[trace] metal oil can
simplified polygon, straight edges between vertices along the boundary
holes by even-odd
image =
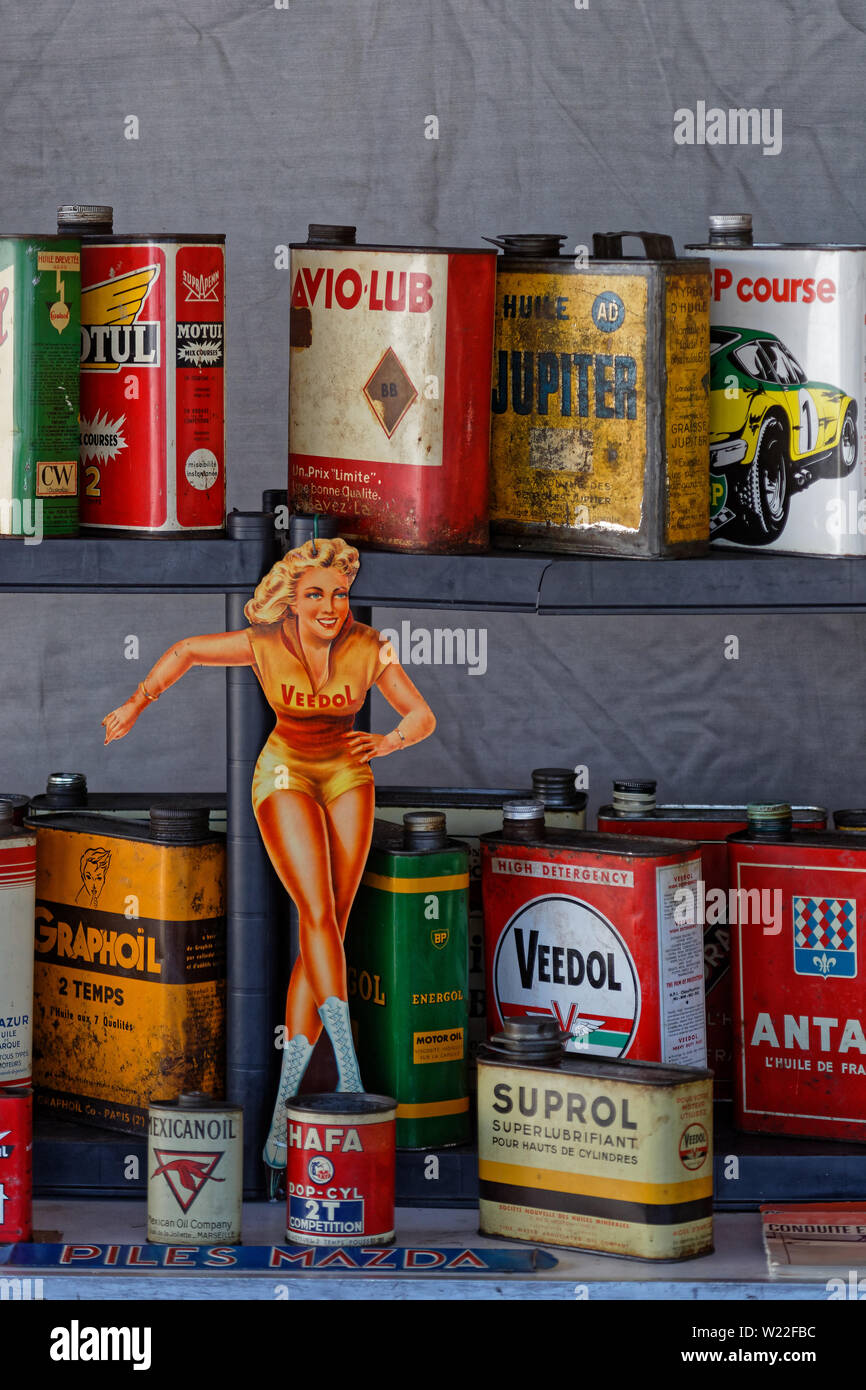
[[[600,832],[693,841],[700,845],[702,870],[697,916],[703,928],[708,1063],[714,1074],[714,1098],[719,1101],[733,1101],[733,1035],[730,962],[730,932],[728,922],[728,837],[748,826],[746,805],[717,805],[656,804],[656,782],[652,779],[614,780],[612,804],[599,808],[597,828]],[[793,807],[793,816],[798,829],[826,829],[827,811],[819,807]]]
[[[712,1252],[712,1085],[710,1072],[696,1068],[598,1060],[565,1053],[553,1019],[509,1018],[478,1057],[478,1141],[481,1233],[652,1260],[679,1260]]]
[[[77,535],[79,518],[78,431],[78,370],[81,276],[81,246],[76,236],[0,236],[0,535],[33,537]]]
[[[730,885],[737,893],[731,928],[736,1086],[735,1123],[744,1130],[866,1142],[866,1002],[862,982],[860,929],[866,913],[866,844],[860,834],[793,831],[789,805],[777,804],[749,807],[749,828],[728,840]]]
[[[437,811],[418,811],[405,814],[402,827],[376,821],[365,871],[351,911],[346,937],[349,1006],[360,1071],[368,1087],[396,1098],[396,1144],[402,1148],[430,1148],[467,1142],[470,1132],[467,1074],[468,1026],[468,931],[469,859],[467,845],[448,837],[445,814]]]
[[[208,829],[207,810],[153,805],[149,824],[86,813],[41,816],[29,822],[37,832],[37,862],[34,1027],[34,1078],[39,1106],[52,1115],[130,1133],[145,1132],[148,1106],[153,1096],[174,1099],[184,1091],[203,1090],[220,1097],[225,1083],[225,837]]]
[[[17,823],[15,802],[0,800],[0,970],[0,1088],[30,1085],[32,1067],[33,970],[33,930],[36,878],[36,837],[34,832]]]
[[[655,233],[622,233],[593,236],[593,259],[576,261],[560,254],[563,236],[513,235],[495,240],[503,250],[497,272],[491,461],[491,536],[497,546],[647,557],[701,554],[708,545],[707,483],[709,264],[677,257],[672,239]],[[623,258],[623,236],[639,236],[647,258]]]
[[[224,399],[225,237],[221,235],[114,235],[112,208],[102,205],[67,204],[58,209],[58,227],[75,230],[82,240],[80,399],[81,526],[88,530],[160,536],[221,532],[225,524],[225,403]]]
[[[839,831],[850,833],[863,833],[866,829],[866,809],[843,809],[833,812],[834,828]]]
[[[33,1140],[32,1091],[26,1087],[0,1088],[0,1244],[26,1242],[32,1238],[32,1148]]]
[[[289,502],[292,511],[325,513],[343,517],[340,535],[387,549],[446,553],[482,549],[488,542],[489,400],[496,256],[491,251],[355,244],[355,228],[310,226],[308,242],[291,247]]]
[[[356,1246],[384,1245],[393,1242],[395,1233],[395,1099],[368,1093],[312,1093],[291,1099],[287,1104],[287,1240],[305,1245]]]
[[[863,363],[866,352],[866,245],[753,243],[751,214],[712,215],[707,244],[686,247],[686,253],[709,259],[712,271],[710,413],[711,536],[715,543],[815,555],[866,555],[866,468],[863,445],[864,404]]]
[[[572,1037],[571,1048],[586,1056],[706,1065],[706,1037],[702,932],[695,916],[701,859],[696,844],[548,829],[540,802],[517,802],[504,805],[502,830],[481,836],[482,870],[489,1031],[498,1031],[510,1017],[549,1016]]]
[[[147,1240],[151,1243],[205,1245],[235,1245],[241,1243],[243,1145],[242,1108],[217,1102],[211,1095],[184,1091],[178,1098],[151,1101],[148,1110]]]

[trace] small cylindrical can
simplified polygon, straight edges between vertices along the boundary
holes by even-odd
[[[325,1246],[390,1244],[394,1239],[395,1135],[396,1102],[393,1098],[363,1093],[303,1094],[287,1104],[287,1239],[295,1243]]]
[[[0,1087],[28,1085],[31,1079],[34,962],[33,957],[33,928],[35,907],[36,835],[15,822],[20,809],[16,799],[0,800],[0,960]]]
[[[148,1165],[147,1240],[152,1243],[237,1244],[241,1243],[243,1147],[242,1107],[217,1102],[210,1095],[188,1091],[175,1100],[153,1100],[148,1108]]]
[[[32,1233],[32,1091],[25,1087],[0,1089],[0,1243],[13,1243],[30,1240]]]
[[[225,416],[224,391],[225,237],[221,235],[113,235],[111,207],[63,205],[57,222],[82,237],[80,399],[81,526],[87,530],[165,536],[222,531],[225,524]]]

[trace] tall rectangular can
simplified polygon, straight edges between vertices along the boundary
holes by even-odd
[[[34,1031],[34,1083],[39,1107],[56,1117],[130,1133],[146,1133],[148,1107],[152,1099],[174,1100],[184,1091],[206,1091],[219,1100],[225,1084],[225,837],[208,830],[207,808],[187,809],[176,805],[152,806],[149,824],[86,813],[41,816],[32,821],[37,839]]]
[[[655,805],[655,782],[614,782],[613,804],[599,808],[598,831],[605,833],[666,838],[696,842],[700,845],[703,887],[698,894],[698,914],[703,930],[708,1062],[714,1074],[714,1099],[729,1102],[733,1100],[733,1034],[728,907],[728,836],[747,828],[747,809],[745,805]],[[819,807],[793,807],[794,821],[798,829],[826,829],[827,811]],[[652,791],[640,793],[645,803],[637,808],[634,793],[622,789],[652,786]]]
[[[511,236],[503,238],[497,276],[491,460],[491,536],[498,546],[648,557],[701,554],[708,545],[709,505],[704,493],[707,484],[709,264],[677,257],[671,238],[649,233],[595,235],[593,259],[574,259],[560,254],[561,236]],[[623,258],[623,236],[640,236],[647,259]]]
[[[402,827],[376,821],[366,868],[351,911],[346,940],[349,1004],[361,1075],[367,1090],[393,1096],[396,1101],[396,1144],[403,1148],[425,1148],[463,1143],[469,1139],[469,1099],[467,1083],[468,1017],[468,851],[464,843],[448,838],[444,814],[437,812],[407,813]]]
[[[0,236],[0,536],[75,536],[78,532],[79,487],[78,466],[78,366],[81,282],[81,247],[76,237],[34,236]]]
[[[111,207],[66,205],[59,210],[60,226],[77,226],[82,237],[80,393],[81,526],[90,532],[165,536],[221,532],[225,524],[225,237],[221,235],[114,235]]]
[[[778,829],[754,829],[750,812],[750,830],[735,834],[728,842],[730,883],[737,891],[737,919],[731,927],[736,1078],[735,1122],[743,1130],[866,1142],[866,992],[863,985],[861,927],[866,915],[866,843],[854,833],[792,831],[790,819]]]
[[[290,343],[289,505],[292,511],[329,513],[341,517],[341,536],[393,550],[447,553],[476,550],[488,544],[489,400],[496,254],[487,250],[355,245],[355,228],[311,226],[308,242],[291,246],[292,293]]]
[[[538,802],[505,805],[502,831],[481,836],[489,1031],[498,1031],[509,1018],[550,1017],[571,1037],[570,1048],[584,1055],[706,1066],[706,1033],[702,933],[694,913],[701,858],[696,844],[546,829]]]
[[[34,832],[15,821],[22,809],[15,799],[0,799],[0,1088],[30,1086],[32,1071],[33,963],[33,931],[36,873],[36,837]]]
[[[652,1260],[685,1259],[712,1252],[712,1085],[710,1073],[700,1068],[599,1060],[564,1054],[552,1019],[511,1019],[479,1054],[478,1130],[480,1230],[485,1234]]]
[[[850,556],[866,554],[866,464],[863,447],[866,338],[866,245],[753,244],[750,214],[711,217],[709,244],[685,248],[687,253],[709,259],[712,270],[710,416],[711,537],[715,543],[795,554]]]

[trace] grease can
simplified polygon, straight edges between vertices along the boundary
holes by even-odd
[[[24,536],[38,542],[44,536],[77,536],[79,519],[78,422],[79,389],[78,370],[81,263],[81,243],[75,236],[0,236],[0,536]]]
[[[709,271],[705,261],[677,257],[672,239],[656,233],[624,233],[594,235],[593,258],[579,261],[560,254],[563,236],[511,235],[495,240],[502,250],[497,273],[491,462],[491,536],[497,546],[640,556],[694,555],[707,549],[709,530],[707,486]],[[645,259],[623,257],[623,237],[636,236],[644,243]]]
[[[32,1068],[33,965],[33,928],[36,880],[36,835],[15,821],[22,809],[16,799],[0,800],[0,961],[0,1087],[17,1087],[30,1085]]]
[[[578,1058],[562,1051],[561,1035],[553,1019],[510,1018],[478,1056],[478,1101],[480,1228],[483,1234],[652,1260],[677,1260],[708,1254],[712,1249],[712,1082],[706,1069]]]
[[[386,1245],[394,1240],[395,1140],[395,1099],[366,1093],[312,1093],[287,1102],[287,1240],[306,1245]]]
[[[148,1108],[148,1153],[147,1240],[152,1243],[206,1245],[235,1245],[241,1243],[243,1139],[242,1107],[217,1103],[211,1095],[186,1091],[173,1100],[152,1100]]]
[[[714,1099],[729,1102],[733,1100],[733,1036],[728,908],[728,837],[747,827],[747,805],[720,805],[656,804],[656,782],[652,779],[615,780],[612,803],[599,809],[597,826],[600,832],[693,841],[700,845],[702,872],[697,901],[697,916],[703,928],[708,1064],[714,1073]],[[826,829],[827,810],[814,806],[793,807],[794,822],[799,830]]]
[[[509,1018],[547,1016],[571,1037],[570,1048],[585,1056],[611,1058],[628,1056],[640,1060],[706,1066],[706,1035],[702,935],[695,910],[701,863],[697,844],[546,828],[541,802],[506,803],[501,831],[481,836],[489,1033],[500,1030]]]
[[[862,924],[866,915],[866,842],[860,833],[793,830],[790,805],[778,803],[749,806],[749,827],[728,840],[730,886],[736,890],[731,928],[736,1090],[735,1121],[742,1130],[866,1142],[866,1002],[862,982]]]
[[[163,536],[220,532],[225,526],[225,412],[224,395],[225,237],[221,235],[114,235],[112,208],[102,205],[67,204],[58,210],[58,226],[75,230],[82,239],[80,401],[81,527],[98,532]]]
[[[360,1071],[367,1085],[396,1099],[396,1145],[402,1148],[430,1148],[468,1142],[470,1131],[467,1068],[469,1007],[468,948],[469,853],[466,844],[449,838],[443,811],[406,812],[401,826],[375,822],[371,849],[350,916],[346,944],[349,1005]]]
[[[87,813],[40,816],[33,820],[37,841],[34,1031],[34,1076],[39,1108],[53,1115],[132,1134],[146,1131],[148,1106],[154,1095],[173,1099],[183,1092],[203,1090],[221,1097],[225,1072],[225,837],[208,829],[208,809],[152,805],[149,823]]]
[[[0,1244],[30,1241],[32,1234],[32,1091],[25,1087],[0,1089]]]
[[[340,535],[391,550],[439,552],[475,551],[488,543],[489,400],[496,256],[492,251],[355,244],[355,227],[310,226],[308,242],[291,247],[289,504],[292,511],[327,513],[342,518]]]

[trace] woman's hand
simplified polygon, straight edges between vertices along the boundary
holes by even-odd
[[[395,743],[391,734],[381,735],[360,731],[352,731],[343,735],[356,759],[362,763],[368,763],[372,758],[385,756],[394,751],[399,740]]]
[[[108,744],[112,741],[125,737],[136,721],[147,703],[137,692],[115,710],[106,715],[101,722],[106,731],[104,743]]]

